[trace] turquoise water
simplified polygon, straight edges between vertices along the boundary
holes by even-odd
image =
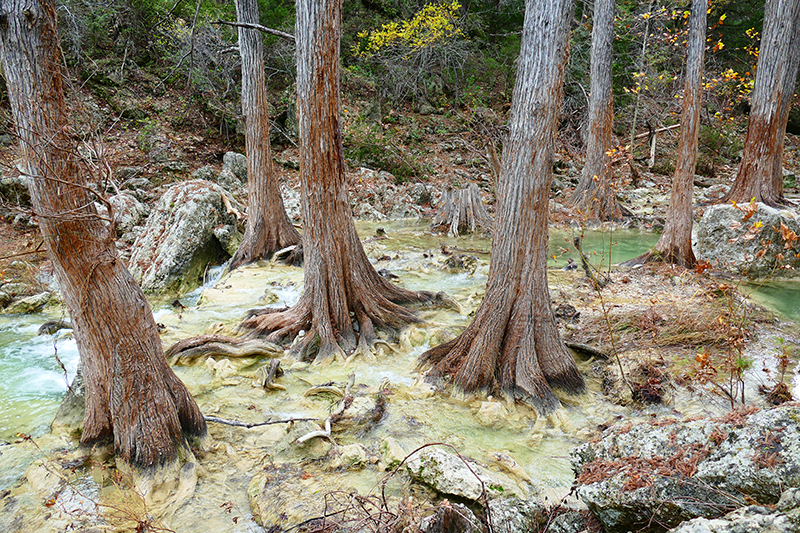
[[[37,336],[37,330],[42,323],[60,317],[37,314],[24,316],[14,315],[0,317],[0,441],[12,440],[18,432],[39,435],[47,431],[60,401],[77,370],[78,354],[75,342],[69,334]]]

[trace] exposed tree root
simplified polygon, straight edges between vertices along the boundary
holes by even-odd
[[[201,358],[216,357],[240,358],[245,357],[280,357],[283,353],[283,348],[261,339],[240,339],[219,335],[201,335],[177,342],[165,351],[165,356],[172,365],[179,364],[184,365],[191,364]]]
[[[407,325],[423,322],[413,310],[403,306],[410,304],[429,306],[458,307],[456,303],[444,293],[412,292],[397,287],[376,275],[381,280],[378,288],[382,294],[374,290],[372,294],[360,293],[361,297],[348,304],[348,322],[335,325],[333,313],[326,311],[333,306],[323,304],[319,307],[327,312],[314,314],[313,308],[318,304],[313,290],[305,292],[297,304],[290,308],[266,308],[249,310],[239,328],[249,332],[249,338],[262,337],[268,342],[285,345],[291,343],[290,352],[302,360],[313,359],[317,363],[337,358],[347,362],[360,355],[371,359],[379,344],[391,349],[387,341],[378,337],[376,329],[395,335]]]

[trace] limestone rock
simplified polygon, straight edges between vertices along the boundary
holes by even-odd
[[[491,427],[502,425],[503,421],[507,419],[508,415],[508,411],[502,403],[498,402],[491,402],[487,401],[481,403],[477,416],[478,419],[483,425]]]
[[[514,533],[530,531],[544,531],[542,527],[546,521],[546,512],[542,504],[536,499],[501,498],[488,501],[495,533]],[[550,528],[546,531],[555,531]]]
[[[26,206],[30,206],[30,194],[29,192],[27,178],[21,175],[13,176],[8,176],[2,175],[0,178],[0,194],[7,201],[15,205]]]
[[[242,187],[242,182],[234,173],[230,168],[224,168],[220,173],[217,179],[217,183],[225,189],[229,191],[236,191]]]
[[[148,217],[143,234],[137,238],[132,248],[129,269],[145,292],[176,291],[193,287],[200,283],[207,264],[215,262],[220,263],[229,256],[213,231],[220,225],[238,225],[235,215],[229,212],[225,204],[226,200],[237,210],[242,210],[223,188],[216,184],[198,179],[177,184],[169,188],[163,195]]]
[[[800,490],[794,488],[784,492],[778,504],[772,509],[761,506],[753,505],[738,509],[718,519],[697,518],[686,522],[675,528],[670,530],[670,533],[797,533],[800,529]]]
[[[388,470],[392,470],[399,466],[407,454],[397,441],[392,437],[385,437],[380,444],[380,450],[384,466]]]
[[[344,476],[315,476],[306,474],[302,469],[290,464],[273,465],[269,464],[255,474],[247,490],[254,519],[268,531],[290,531],[310,519],[320,516],[326,507],[326,494],[347,488],[340,479]]]
[[[791,277],[800,275],[800,259],[795,254],[800,253],[800,240],[796,239],[800,231],[800,215],[790,210],[780,210],[761,204],[756,204],[756,211],[745,220],[749,206],[713,205],[707,209],[697,227],[696,255],[701,259],[707,261],[719,269],[756,278],[775,276],[782,277]]]
[[[778,501],[782,489],[800,486],[800,407],[784,406],[753,413],[736,412],[722,419],[706,419],[659,425],[643,424],[608,428],[599,442],[585,444],[572,451],[573,468],[580,478],[577,493],[608,532],[662,530],[696,517],[714,518],[748,503],[771,504]]]
[[[3,311],[4,314],[29,314],[39,312],[50,301],[52,294],[48,291],[44,292],[17,300],[8,305]]]
[[[454,454],[435,449],[427,448],[407,461],[407,469],[412,479],[425,484],[431,487],[438,492],[464,498],[468,500],[477,501],[481,499],[484,488],[490,498],[502,496],[527,496],[526,491],[517,486],[511,479],[502,474],[491,472],[474,462],[468,460],[464,461]]]
[[[352,444],[341,447],[339,450],[340,458],[343,467],[349,470],[360,470],[367,464],[368,458],[367,450],[361,444]]]
[[[192,179],[196,179],[209,181],[213,181],[217,178],[217,173],[212,166],[206,165],[194,171],[191,175]]]
[[[226,152],[223,157],[223,166],[222,171],[224,172],[227,170],[231,171],[238,180],[245,183],[247,182],[247,159],[245,155],[234,152]]]
[[[150,213],[149,207],[141,202],[131,194],[122,192],[107,199],[114,209],[114,216],[116,227],[117,235],[122,235],[131,231],[134,227],[139,225]],[[107,210],[104,204],[96,203],[98,213],[102,216],[107,216]]]

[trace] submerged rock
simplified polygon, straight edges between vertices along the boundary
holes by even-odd
[[[577,493],[608,532],[637,531],[660,531],[696,517],[715,518],[749,503],[772,504],[778,501],[783,489],[800,486],[800,407],[794,406],[761,411],[735,411],[723,418],[677,422],[667,420],[659,423],[619,426],[608,429],[600,441],[583,445],[572,451],[573,468],[578,476]]]
[[[480,501],[485,493],[491,498],[503,496],[527,496],[527,490],[521,488],[505,475],[489,471],[476,463],[444,451],[428,448],[407,461],[407,468],[411,478],[431,487],[439,493],[461,497],[473,501]]]
[[[214,230],[220,226],[238,225],[236,214],[231,212],[228,205],[237,210],[242,210],[222,187],[216,184],[199,180],[194,180],[177,184],[169,188],[152,211],[146,222],[144,233],[136,239],[131,251],[130,270],[145,292],[179,291],[200,284],[205,267],[210,263],[221,262],[229,256]]]
[[[267,531],[290,531],[316,517],[321,517],[327,507],[326,502],[327,495],[346,489],[341,476],[315,476],[294,465],[282,464],[280,465],[267,465],[256,473],[247,490],[253,516]],[[316,530],[308,522],[309,530]]]
[[[726,270],[754,278],[761,278],[773,276],[784,277],[800,276],[800,241],[797,236],[800,232],[800,218],[795,212],[788,210],[779,210],[759,203],[753,206],[713,205],[707,209],[697,227],[696,256],[722,270]]]

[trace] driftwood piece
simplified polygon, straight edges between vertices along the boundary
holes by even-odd
[[[448,234],[455,237],[463,233],[473,233],[480,232],[490,235],[494,225],[494,220],[488,213],[482,203],[480,193],[477,185],[473,183],[466,188],[457,190],[449,189],[445,190],[442,196],[437,214],[431,225],[432,230]]]
[[[272,343],[259,339],[241,339],[218,335],[201,335],[177,342],[165,351],[165,356],[170,363],[184,365],[191,364],[200,358],[215,357],[239,358],[246,357],[266,357],[273,358],[282,356],[284,352],[282,348]]]

